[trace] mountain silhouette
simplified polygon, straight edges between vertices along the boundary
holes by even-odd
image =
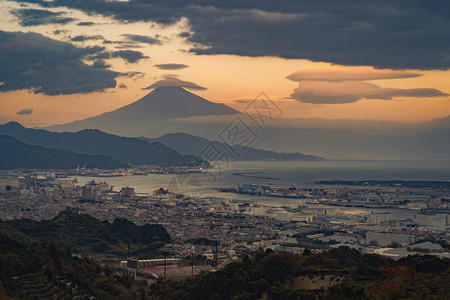
[[[79,154],[102,155],[110,157],[123,163],[127,163],[141,165],[156,165],[175,166],[179,164],[191,163],[191,165],[196,165],[200,162],[193,156],[183,155],[165,145],[158,142],[150,143],[140,139],[136,138],[121,137],[116,135],[108,134],[96,129],[87,129],[77,132],[66,132],[60,133],[37,129],[26,128],[16,122],[10,122],[0,126],[0,134],[11,136],[29,145],[36,145],[48,148],[68,150]]]
[[[180,87],[159,87],[137,101],[113,111],[89,118],[64,124],[50,126],[45,128],[54,131],[77,131],[85,129],[99,129],[111,133],[130,136],[158,136],[168,132],[181,131],[186,126],[177,122],[173,119],[203,116],[217,116],[239,114],[240,112],[230,107],[223,104],[214,103],[196,95]]]
[[[90,168],[111,169],[121,168],[127,166],[118,161],[102,155],[98,155],[76,154],[67,150],[61,150],[45,148],[40,146],[36,146],[28,145],[10,136],[0,135],[0,169],[11,169],[15,168],[32,169],[74,169],[80,165],[85,165]]]
[[[265,160],[284,161],[309,161],[322,160],[322,158],[297,152],[289,153],[270,151],[247,146],[240,156],[235,156],[229,146],[224,143],[215,140],[213,141],[200,137],[184,133],[170,133],[172,134],[167,134],[155,139],[140,137],[143,139],[150,142],[159,142],[185,155],[197,155],[211,143],[223,153],[234,160],[251,161],[261,161]],[[240,149],[235,146],[234,148],[239,152]]]

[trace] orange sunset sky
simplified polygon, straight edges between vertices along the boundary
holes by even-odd
[[[123,73],[140,72],[133,76],[116,76],[116,87],[108,87],[103,90],[56,95],[49,95],[44,92],[36,93],[36,89],[12,88],[0,92],[0,122],[17,121],[27,126],[42,126],[67,122],[93,116],[116,109],[139,99],[150,91],[144,88],[160,80],[180,80],[193,83],[206,89],[189,89],[194,93],[211,101],[224,103],[239,110],[243,110],[247,102],[263,91],[282,108],[284,118],[320,118],[327,119],[388,120],[400,122],[425,122],[450,115],[450,72],[444,68],[392,68],[367,65],[345,65],[326,59],[313,61],[308,59],[261,56],[252,57],[241,54],[199,54],[189,51],[195,47],[205,47],[190,40],[181,33],[195,34],[188,18],[182,18],[169,24],[161,24],[150,20],[128,22],[109,16],[91,13],[79,9],[63,7],[52,7],[46,9],[77,21],[40,24],[24,24],[24,14],[20,15],[21,9],[43,9],[38,5],[29,3],[24,6],[14,1],[1,1],[0,6],[0,30],[7,32],[34,32],[54,40],[66,42],[78,47],[104,46],[107,51],[115,51],[127,42],[130,48],[144,55],[136,61],[128,61],[118,56],[106,58],[102,61],[109,65],[108,70]],[[126,39],[131,35],[156,39],[158,43],[138,42]],[[156,66],[163,64],[183,64],[184,68],[164,69]],[[2,44],[0,51],[4,57],[13,50]],[[84,35],[103,38],[90,38],[80,41],[73,38]],[[22,114],[16,113],[32,108],[32,113]],[[90,22],[90,26],[76,25],[81,22]],[[85,59],[83,63],[93,65],[92,61]],[[116,43],[107,43],[103,41],[120,41]]]

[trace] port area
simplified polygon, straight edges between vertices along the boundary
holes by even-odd
[[[303,204],[313,204],[333,206],[373,208],[400,208],[416,210],[429,209],[440,209],[448,202],[446,198],[450,190],[450,182],[436,181],[403,181],[399,180],[391,181],[336,181],[319,181],[312,183],[313,187],[297,187],[294,185],[286,187],[276,187],[271,185],[245,184],[239,184],[235,187],[216,188],[217,191],[225,193],[232,193],[263,197],[272,197],[288,199],[303,199]]]

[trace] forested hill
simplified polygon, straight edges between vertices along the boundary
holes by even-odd
[[[141,226],[136,225],[125,219],[115,219],[113,223],[106,221],[101,221],[86,214],[80,214],[68,211],[64,211],[51,220],[36,221],[27,219],[22,219],[7,221],[0,221],[0,232],[24,242],[38,241],[46,245],[55,244],[56,246],[64,249],[69,248],[74,252],[86,255],[98,254],[103,256],[108,255],[126,257],[129,243],[130,245],[131,254],[140,255],[149,255],[156,250],[171,240],[169,235],[163,226],[156,224],[148,224]]]
[[[244,258],[242,262],[232,263],[215,272],[201,274],[193,278],[163,281],[159,279],[155,284],[149,286],[126,276],[115,275],[111,267],[103,266],[89,259],[73,257],[69,250],[61,250],[51,243],[48,247],[36,242],[29,244],[20,242],[0,233],[0,299],[88,299],[92,297],[96,299],[246,299],[405,299],[446,299],[450,293],[450,260],[431,256],[409,256],[397,261],[374,254],[362,254],[347,247],[342,247],[319,253],[311,253],[307,249],[303,255],[281,252],[275,253],[271,251],[259,252]]]
[[[287,300],[292,299],[446,299],[450,293],[450,259],[441,259],[435,256],[409,256],[398,261],[372,254],[362,254],[347,247],[342,247],[316,254],[307,251],[305,256],[289,253],[273,253],[269,251],[257,254],[255,258],[246,258],[242,262],[229,264],[223,269],[216,272],[202,274],[194,278],[183,281],[158,282],[151,287],[151,296],[155,299],[279,299]]]
[[[12,239],[0,233],[0,299],[15,299],[19,300],[34,299],[100,299],[104,300],[113,299],[145,299],[149,289],[147,285],[141,282],[135,281],[130,277],[116,275],[110,267],[98,263],[90,259],[73,257],[70,251],[59,249],[53,245],[45,246],[40,243],[25,244]]]

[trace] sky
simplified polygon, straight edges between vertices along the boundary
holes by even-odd
[[[283,118],[294,120],[317,119],[379,120],[420,123],[450,116],[450,2],[442,0],[418,1],[307,0],[303,1],[237,1],[77,0],[32,0],[10,1],[1,0],[0,5],[0,124],[14,120],[28,126],[43,126],[68,122],[93,116],[122,107],[139,99],[158,86],[182,86],[211,101],[223,103],[242,111],[261,91],[267,94],[283,110]]]

